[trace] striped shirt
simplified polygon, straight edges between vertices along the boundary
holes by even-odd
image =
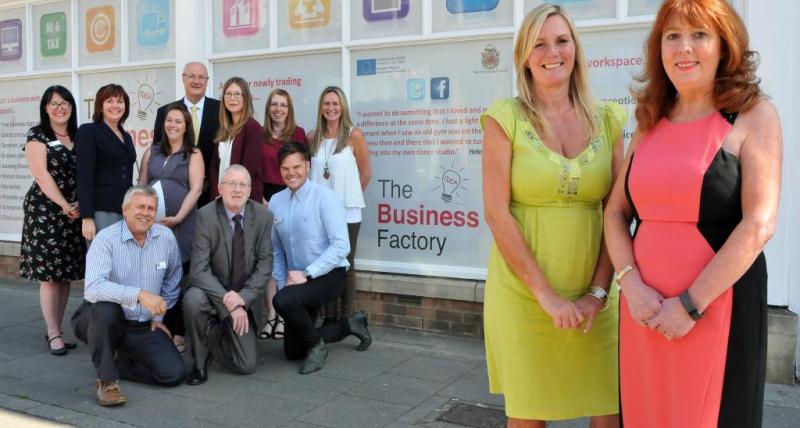
[[[163,316],[153,317],[150,312],[137,303],[140,289],[161,296],[165,301],[167,308],[173,308],[180,293],[179,285],[182,275],[181,257],[176,240],[171,230],[163,225],[155,224],[149,229],[143,246],[139,247],[124,219],[98,232],[91,244],[86,259],[86,265],[84,299],[92,303],[101,302],[110,302],[120,304],[127,320],[143,322],[152,320],[163,321]]]

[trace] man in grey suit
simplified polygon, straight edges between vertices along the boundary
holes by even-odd
[[[199,385],[207,380],[209,363],[213,357],[234,373],[249,374],[255,371],[257,361],[256,346],[256,329],[251,306],[257,298],[259,288],[264,286],[271,275],[272,265],[271,229],[273,216],[264,206],[250,200],[251,179],[247,170],[241,165],[232,165],[224,173],[219,185],[220,198],[200,209],[197,214],[197,226],[191,260],[190,285],[183,299],[184,319],[192,350],[193,368],[187,381],[191,385]]]

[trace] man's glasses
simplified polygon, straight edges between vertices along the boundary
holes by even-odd
[[[234,181],[222,181],[221,184],[228,186],[234,189],[240,188],[242,189],[246,189],[251,187],[251,184],[242,182]]]
[[[189,80],[198,80],[203,81],[208,80],[209,77],[204,75],[188,74],[183,73],[185,74],[182,74],[183,77]]]

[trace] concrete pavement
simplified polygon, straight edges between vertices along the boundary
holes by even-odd
[[[312,427],[419,427],[442,428],[463,426],[484,427],[504,426],[501,397],[488,394],[483,344],[480,340],[389,328],[373,328],[374,345],[366,352],[355,352],[356,340],[351,338],[329,346],[329,356],[324,369],[311,375],[298,375],[299,363],[285,361],[280,341],[259,341],[260,360],[257,372],[249,376],[232,375],[215,363],[210,370],[209,380],[205,385],[162,388],[121,381],[121,388],[130,400],[124,407],[103,409],[94,400],[95,375],[87,347],[83,344],[63,358],[50,355],[42,336],[44,325],[38,303],[38,285],[22,281],[0,281],[0,409],[0,425],[5,427],[42,425],[49,426],[49,421],[82,427],[213,427],[242,426],[307,428]],[[764,427],[795,427],[800,425],[800,387],[768,385]],[[555,428],[587,427],[585,419],[551,424]],[[69,305],[67,320],[80,301],[81,290],[75,289]],[[73,338],[66,320],[66,336]]]

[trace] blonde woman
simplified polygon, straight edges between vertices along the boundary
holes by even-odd
[[[483,180],[485,217],[495,239],[488,266],[484,307],[484,320],[490,392],[504,394],[509,427],[545,427],[546,421],[590,417],[593,427],[618,427],[617,296],[609,291],[612,269],[602,238],[603,205],[623,157],[622,129],[627,117],[619,104],[595,102],[590,92],[586,62],[572,22],[559,6],[545,4],[531,11],[523,21],[514,51],[518,97],[495,101],[480,118],[484,129]]]
[[[356,284],[354,266],[354,256],[357,246],[357,240],[361,219],[361,209],[365,206],[363,194],[371,178],[371,171],[368,147],[363,134],[351,121],[346,96],[340,88],[333,86],[324,89],[319,98],[316,129],[309,133],[308,138],[310,152],[312,156],[309,178],[314,182],[333,189],[345,206],[350,244],[350,252],[347,258],[349,263],[346,286],[341,298],[341,307],[337,308],[336,302],[325,306],[325,323],[331,323],[336,321],[343,322],[354,313]],[[366,317],[362,312],[359,316]]]
[[[245,194],[249,194],[249,198],[261,204],[263,198],[262,147],[264,138],[263,131],[259,123],[253,118],[254,110],[248,83],[240,77],[231,77],[223,86],[222,96],[223,100],[220,110],[220,127],[215,141],[216,147],[214,151],[209,169],[210,193],[212,199],[219,196],[218,186],[222,174],[230,165],[239,164],[247,169],[251,177],[252,183],[250,189],[246,189]]]

